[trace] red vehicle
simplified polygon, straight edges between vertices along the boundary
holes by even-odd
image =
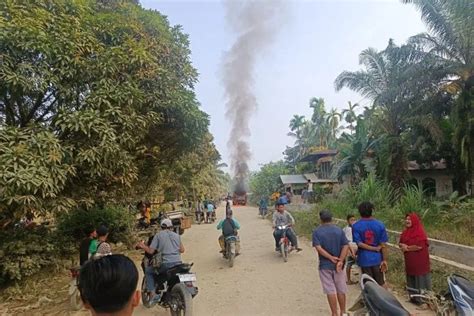
[[[233,205],[246,205],[247,203],[247,193],[245,192],[234,192],[233,197]]]

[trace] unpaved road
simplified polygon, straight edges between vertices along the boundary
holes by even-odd
[[[319,282],[317,267],[317,257],[308,241],[300,241],[303,251],[299,253],[291,253],[288,262],[284,263],[280,255],[274,251],[274,241],[270,222],[257,217],[257,209],[250,207],[234,207],[234,216],[240,223],[242,227],[240,231],[242,255],[237,257],[233,268],[229,268],[226,262],[218,252],[219,248],[217,241],[220,232],[211,224],[194,225],[183,236],[183,243],[186,249],[184,256],[184,261],[195,263],[193,271],[197,273],[199,293],[194,300],[194,313],[199,316],[222,315],[329,315],[329,310]],[[159,308],[155,308],[154,314],[142,306],[136,311],[136,315],[169,315],[162,309],[159,314],[155,314]],[[352,285],[349,300],[353,299],[356,294],[356,287]],[[218,218],[222,218],[224,207],[219,207],[218,212]]]
[[[194,225],[181,237],[186,250],[183,256],[184,262],[194,262],[193,271],[197,274],[199,293],[193,301],[194,307],[194,315],[200,316],[223,315],[229,316],[276,315],[330,315],[325,296],[322,292],[317,269],[317,256],[308,240],[299,239],[303,251],[299,253],[291,253],[288,262],[284,263],[280,255],[274,251],[274,241],[270,222],[257,216],[257,209],[252,207],[235,207],[234,214],[243,227],[240,231],[242,255],[237,257],[233,268],[229,268],[227,263],[218,252],[219,248],[217,241],[220,232],[216,230],[215,224]],[[24,312],[5,310],[0,302],[0,315],[65,315],[80,316],[89,315],[88,311],[68,312],[67,287],[64,283],[64,289],[59,296],[64,298],[63,303]],[[170,315],[168,311],[157,306],[149,310],[140,305],[135,311],[134,315],[141,316],[153,315],[158,316]],[[350,306],[360,292],[358,285],[351,285],[348,291],[348,306]],[[407,306],[416,315],[435,315],[432,313],[416,311],[412,306]],[[223,217],[223,207],[218,208],[218,219]],[[398,299],[406,305],[404,297]]]

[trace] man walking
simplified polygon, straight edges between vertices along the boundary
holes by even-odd
[[[343,268],[345,258],[349,250],[348,241],[342,229],[336,225],[332,223],[332,213],[328,210],[321,210],[320,215],[321,225],[314,231],[312,236],[313,246],[319,254],[319,273],[324,295],[326,293],[332,316],[337,316],[338,304],[341,311],[340,316],[346,313],[346,295],[347,289],[346,278],[346,274]]]
[[[374,206],[371,202],[362,202],[358,207],[361,218],[360,220],[353,224],[352,230],[353,234],[353,241],[357,244],[358,248],[357,262],[363,273],[372,277],[380,285],[386,287],[384,277],[384,273],[388,270],[387,261],[388,250],[386,246],[388,239],[387,233],[384,224],[372,217]]]

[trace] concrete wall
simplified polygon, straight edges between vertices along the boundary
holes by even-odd
[[[418,186],[422,188],[422,184],[423,180],[427,178],[431,178],[435,180],[436,184],[436,197],[445,197],[450,195],[453,191],[453,186],[452,182],[454,176],[443,170],[416,170],[410,172],[411,176],[418,181]]]

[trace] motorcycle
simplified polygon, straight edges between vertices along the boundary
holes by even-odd
[[[278,228],[276,229],[283,231],[279,242],[280,252],[285,263],[286,261],[287,263],[289,254],[293,249],[293,247],[287,236],[287,230],[290,229],[290,225],[281,225],[276,227]]]
[[[229,267],[233,267],[234,263],[234,260],[236,256],[236,243],[239,237],[235,236],[227,236],[229,237],[225,237],[225,251],[224,258],[228,260],[229,266]]]
[[[196,217],[196,222],[200,225],[203,221],[203,212],[201,211],[196,211],[195,215]]]
[[[357,316],[367,315],[374,316],[383,316],[387,315],[396,316],[410,316],[410,313],[402,305],[392,293],[378,284],[373,278],[366,274],[362,274],[360,282],[361,290],[361,294],[349,311],[353,312],[352,315]]]
[[[474,284],[464,277],[456,274],[452,274],[447,279],[449,291],[443,294],[438,294],[431,291],[415,289],[407,287],[410,299],[418,299],[423,303],[427,304],[431,310],[435,311],[437,315],[454,315],[456,309],[457,315],[463,316],[474,315]]]
[[[80,310],[81,309],[83,305],[79,289],[78,288],[77,283],[79,275],[80,267],[72,267],[74,268],[70,268],[71,278],[72,278],[70,283],[69,290],[68,295],[69,293],[70,306],[71,310],[76,311]]]
[[[193,264],[188,264],[184,263],[171,268],[164,273],[154,275],[155,279],[155,284],[157,284],[155,292],[160,298],[157,304],[164,308],[170,308],[170,316],[176,316],[180,315],[187,316],[192,316],[192,312],[193,306],[192,299],[197,295],[198,291],[196,284],[197,279],[195,273],[191,273],[190,271]],[[146,279],[143,278],[141,289],[142,299],[143,304],[146,308],[150,308],[154,306],[152,302],[152,295],[146,290]],[[142,267],[144,270],[144,265],[142,262]]]
[[[261,219],[265,219],[266,215],[267,215],[268,209],[265,207],[259,207],[259,215],[263,218]]]

